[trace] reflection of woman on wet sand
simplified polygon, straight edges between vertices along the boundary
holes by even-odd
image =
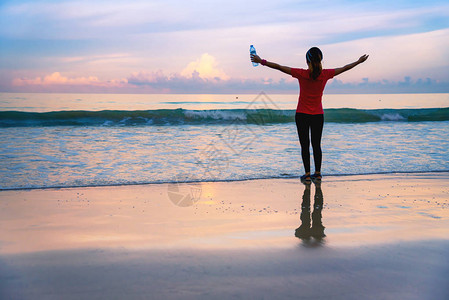
[[[303,241],[307,241],[313,238],[317,241],[321,241],[326,235],[324,233],[325,228],[322,224],[322,213],[321,213],[323,206],[323,194],[321,189],[321,185],[318,181],[315,185],[316,186],[314,200],[314,209],[312,213],[312,218],[311,218],[310,214],[310,210],[311,184],[306,182],[305,187],[302,199],[301,210],[301,225],[295,231],[295,236],[303,240]],[[312,225],[310,224],[312,219]]]

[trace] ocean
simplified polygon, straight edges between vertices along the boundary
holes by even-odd
[[[35,94],[0,93],[0,190],[20,189],[98,186],[178,182],[223,181],[269,178],[296,178],[304,173],[294,119],[297,95],[271,95],[263,93],[256,95],[188,95]],[[406,172],[428,172],[449,171],[449,94],[372,94],[368,95],[325,95],[323,102],[325,109],[325,123],[322,142],[324,175],[343,175]]]

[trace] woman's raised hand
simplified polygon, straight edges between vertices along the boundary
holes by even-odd
[[[262,60],[261,59],[258,55],[255,55],[251,54],[250,57],[251,61],[255,63],[261,63]]]
[[[364,54],[366,55],[361,56],[358,61],[358,63],[362,63],[368,59],[369,55],[368,55]]]

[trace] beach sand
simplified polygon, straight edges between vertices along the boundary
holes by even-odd
[[[189,184],[156,184],[127,186],[0,191],[0,299],[449,299],[449,173],[419,173],[324,177],[322,184],[303,185],[296,179],[274,179],[226,182],[208,182]]]

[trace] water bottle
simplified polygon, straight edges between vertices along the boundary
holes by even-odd
[[[255,47],[252,45],[250,45],[250,54],[253,55],[257,55]],[[252,62],[253,66],[255,67],[259,65],[259,63]]]

